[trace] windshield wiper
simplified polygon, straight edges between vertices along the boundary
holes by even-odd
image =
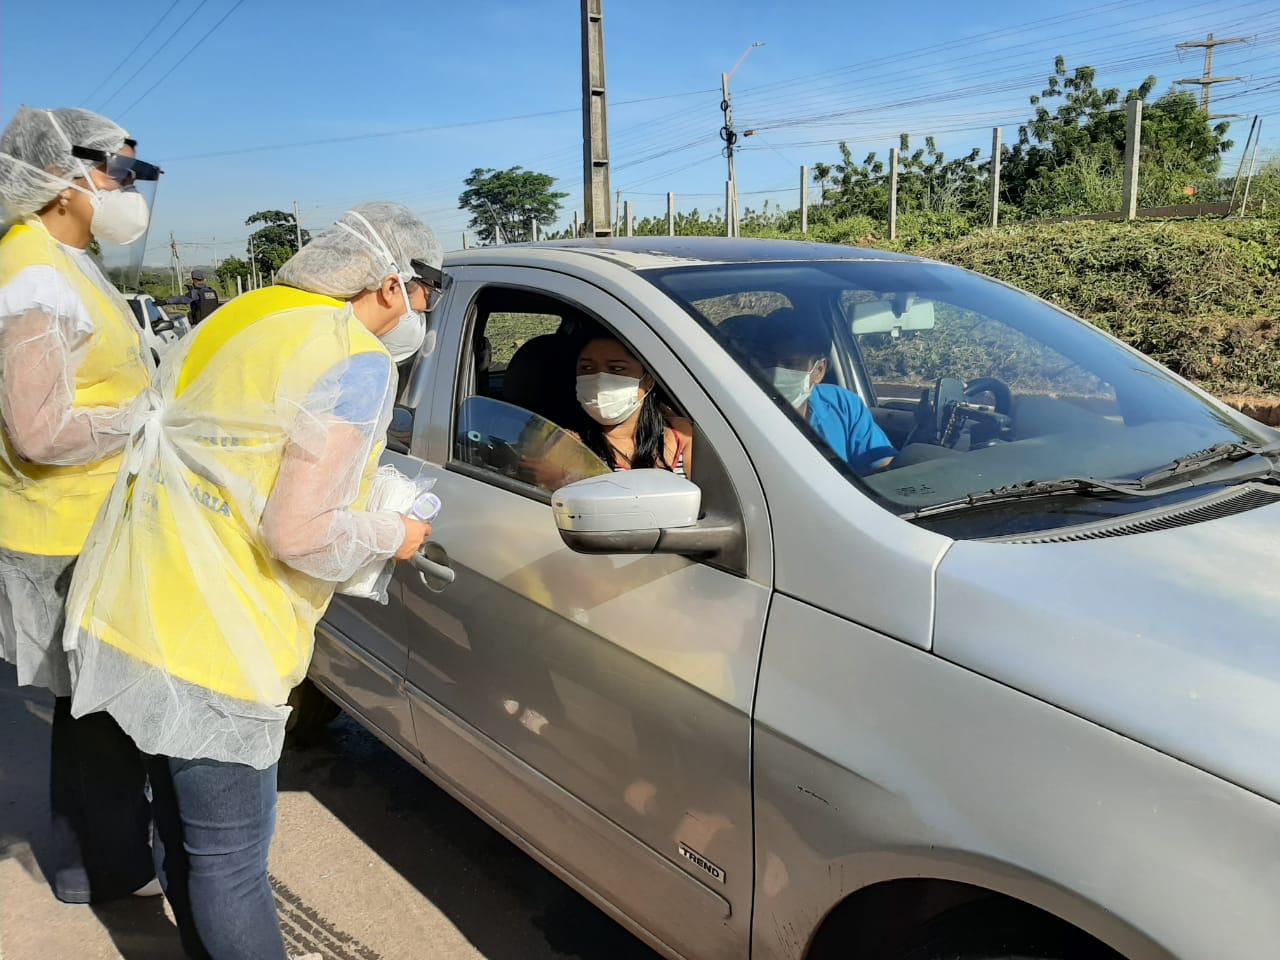
[[[1217,444],[1175,459],[1165,466],[1141,476],[1133,482],[1145,488],[1207,467],[1220,462],[1233,462],[1257,455],[1266,456],[1280,451],[1280,442],[1264,445],[1235,441]]]
[[[901,518],[909,520],[957,511],[980,505],[1014,501],[1029,498],[1071,493],[1086,496],[1100,496],[1108,494],[1119,494],[1129,496],[1156,496],[1154,492],[1146,492],[1132,481],[1111,481],[1077,477],[1048,480],[1034,480],[967,494],[960,498],[931,505],[900,514]]]
[[[953,512],[980,505],[1014,501],[1029,498],[1068,494],[1087,496],[1101,496],[1115,494],[1132,497],[1156,497],[1194,486],[1191,480],[1170,484],[1166,482],[1221,462],[1233,462],[1257,455],[1266,456],[1280,452],[1280,442],[1264,445],[1241,442],[1227,442],[1177,458],[1166,466],[1134,479],[1101,479],[1082,477],[1034,480],[967,494],[959,498],[928,506],[898,515],[907,520]]]

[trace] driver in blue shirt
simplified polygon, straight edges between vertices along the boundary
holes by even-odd
[[[815,432],[855,473],[862,475],[887,468],[898,453],[858,395],[838,385],[822,383],[827,372],[831,346],[830,333],[819,323],[804,321],[795,309],[783,308],[763,318],[755,318],[740,342],[778,393],[791,404]]]

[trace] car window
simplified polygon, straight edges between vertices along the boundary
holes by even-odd
[[[1109,417],[1119,414],[1114,387],[1043,342],[992,317],[933,298],[913,298],[905,326],[893,326],[893,303],[866,291],[845,291],[841,296],[841,306],[877,399],[917,398],[944,376],[979,385],[983,378],[996,378],[1009,386],[1015,400],[1026,397],[1055,398]],[[931,328],[912,329],[911,317],[923,315],[933,322]],[[973,395],[979,399],[994,399],[986,390]]]
[[[149,321],[153,328],[156,322],[163,318],[160,310],[153,300],[145,300],[145,307]]]
[[[1091,326],[1023,292],[959,268],[919,260],[866,258],[859,260],[757,262],[673,267],[640,272],[701,323],[832,463],[886,508],[904,515],[1037,480],[1072,478],[1131,480],[1167,466],[1176,459],[1221,443],[1267,444],[1268,435]],[[1063,524],[1097,518],[1098,497],[1052,498],[1029,523]],[[761,297],[762,290],[779,294],[777,309],[761,308],[730,325],[727,313]],[[849,371],[853,381],[870,380],[860,395],[829,381],[831,366]],[[975,535],[996,536],[1009,531],[997,511],[986,512]],[[1142,497],[1106,501],[1111,512],[1144,509]]]
[[[587,416],[577,397],[578,354],[596,334],[609,334],[607,323],[566,300],[529,290],[493,286],[480,290],[474,302],[474,319],[461,362],[456,396],[452,455],[455,461],[549,493],[563,484],[625,466],[628,461],[604,438],[602,428]],[[665,389],[658,383],[652,391],[657,421],[667,425],[655,442],[656,455],[682,469],[695,460],[689,451],[691,427]],[[633,357],[642,369],[645,359]]]
[[[472,396],[463,400],[457,412],[454,454],[457,460],[518,482],[539,488],[549,493],[568,483],[610,472],[608,467],[572,434],[526,409],[485,397]]]

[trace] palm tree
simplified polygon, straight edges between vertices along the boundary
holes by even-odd
[[[820,188],[819,206],[824,206],[826,197],[826,185],[832,173],[832,166],[823,162],[816,162],[813,167],[814,176]]]

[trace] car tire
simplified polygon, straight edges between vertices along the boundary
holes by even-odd
[[[1117,953],[1081,931],[1041,911],[1004,901],[990,901],[947,911],[925,925],[900,951],[893,954],[893,960],[1124,960]]]
[[[292,710],[286,722],[285,732],[287,737],[295,741],[304,741],[315,738],[341,713],[341,708],[328,697],[308,679],[304,680],[292,690],[287,702]]]

